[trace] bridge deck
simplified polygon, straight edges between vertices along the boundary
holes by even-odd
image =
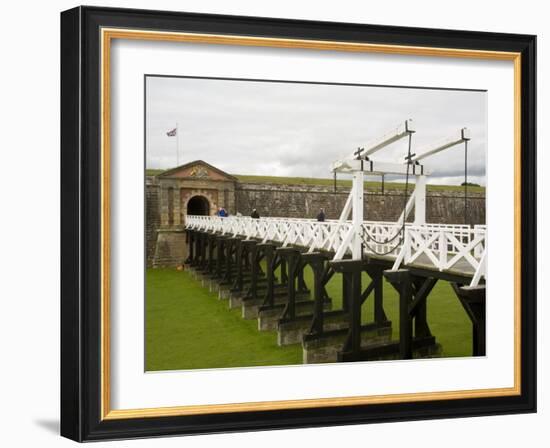
[[[444,271],[446,273],[457,276],[467,278],[472,278],[476,272],[470,264],[463,260],[459,260],[453,267]],[[428,271],[440,272],[431,262],[428,256],[424,255],[420,255],[419,258],[412,263],[404,263],[402,266],[420,269]],[[383,256],[377,255],[368,255],[372,259],[377,259],[392,265],[396,258],[396,255],[387,255]]]
[[[485,266],[485,226],[433,224],[416,225],[408,224],[404,227],[396,223],[365,221],[359,229],[354,228],[350,221],[333,221],[319,222],[307,219],[281,218],[269,218],[253,219],[245,217],[237,217],[225,218],[209,216],[187,216],[186,229],[206,232],[264,242],[271,241],[284,247],[289,246],[300,247],[309,252],[322,251],[336,254],[335,259],[340,259],[339,254],[344,254],[344,259],[352,255],[352,247],[349,236],[353,232],[359,232],[364,242],[364,255],[388,264],[388,269],[396,270],[402,267],[406,267],[438,273],[437,277],[454,276],[471,280],[470,285],[475,286],[486,277]],[[388,255],[377,255],[385,252]]]

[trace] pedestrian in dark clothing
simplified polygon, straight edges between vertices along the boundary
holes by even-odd
[[[227,217],[228,215],[228,214],[224,207],[221,207],[219,211],[218,216],[223,217]]]
[[[260,216],[257,210],[255,209],[254,208],[251,214],[251,218],[258,219],[260,218]]]
[[[324,222],[325,220],[325,213],[323,208],[321,208],[317,216],[317,221],[320,222]]]

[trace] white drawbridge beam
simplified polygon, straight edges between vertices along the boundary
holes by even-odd
[[[415,132],[415,130],[412,119],[408,119],[399,125],[378,138],[372,140],[367,143],[364,148],[362,148],[348,156],[348,159],[364,159],[387,146]]]
[[[461,128],[459,136],[455,136],[441,142],[424,151],[423,151],[411,158],[412,162],[418,162],[423,159],[428,157],[459,144],[464,142],[470,140],[470,131],[466,128]]]
[[[332,164],[332,171],[344,174],[352,174],[357,171],[362,171],[367,175],[392,175],[405,176],[407,173],[407,166],[400,163],[382,162],[371,160],[338,160]],[[418,165],[409,167],[408,171],[409,175],[417,175],[421,174],[426,175],[430,175],[432,172],[424,167]]]

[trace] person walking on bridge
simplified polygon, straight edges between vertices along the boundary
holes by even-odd
[[[259,219],[260,217],[260,216],[256,208],[254,208],[251,214],[251,218],[255,219]]]
[[[325,213],[323,208],[320,208],[319,212],[316,218],[318,222],[324,222],[325,220]]]

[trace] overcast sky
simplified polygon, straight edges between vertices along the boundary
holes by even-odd
[[[201,159],[229,173],[331,178],[330,164],[410,118],[414,120],[417,132],[413,136],[413,152],[420,152],[431,144],[458,134],[460,128],[469,127],[472,139],[468,148],[469,181],[485,185],[486,121],[486,92],[363,86],[354,86],[178,78],[146,77],[146,168],[171,168],[176,166],[176,142],[179,142],[179,164]],[[464,152],[462,144],[425,160],[425,165],[433,172],[428,183],[459,184],[463,181],[464,165]],[[374,155],[373,160],[402,162],[408,148],[406,138]],[[168,137],[166,133],[175,127],[178,122],[179,137]]]

